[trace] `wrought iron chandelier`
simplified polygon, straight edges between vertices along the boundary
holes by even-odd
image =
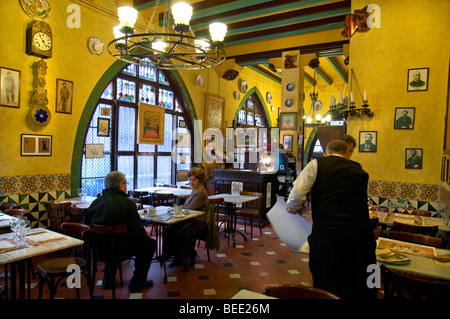
[[[115,58],[128,63],[167,70],[194,70],[214,67],[225,61],[226,54],[223,48],[223,42],[227,29],[225,24],[217,22],[211,23],[209,27],[211,39],[197,38],[189,24],[192,14],[192,7],[188,4],[180,2],[170,6],[171,0],[166,0],[164,11],[162,33],[154,33],[149,31],[159,4],[159,0],[157,0],[150,20],[144,33],[135,34],[133,28],[137,18],[137,10],[130,7],[118,7],[120,25],[114,28],[115,39],[108,44],[108,52]],[[173,32],[171,32],[169,23],[171,14],[174,20]],[[187,35],[188,31],[193,35]]]

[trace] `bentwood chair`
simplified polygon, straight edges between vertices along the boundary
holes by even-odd
[[[420,210],[413,210],[411,214],[412,215],[414,215],[426,217],[431,217],[431,213],[430,211]]]
[[[133,256],[126,254],[119,253],[116,248],[116,241],[120,239],[120,235],[125,233],[127,229],[126,225],[118,225],[106,226],[93,224],[91,227],[91,244],[93,268],[92,273],[92,282],[95,282],[95,278],[97,270],[97,265],[98,261],[103,262],[109,270],[110,278],[107,278],[112,286],[112,298],[115,299],[115,279],[117,271],[119,271],[120,285],[123,285],[122,267],[121,266],[124,261],[133,259]]]
[[[154,207],[161,206],[168,206],[172,207],[175,202],[175,195],[170,193],[161,193],[155,192],[153,195],[153,205]]]
[[[410,224],[406,224],[395,221],[394,220],[391,230],[396,231],[413,233],[420,234],[428,236],[434,236],[436,235],[438,230],[438,226],[422,226]]]
[[[7,210],[8,209],[18,209],[22,208],[20,204],[4,202],[2,204],[1,202],[0,208],[3,212]]]
[[[145,204],[150,205],[150,196],[148,191],[128,191],[128,194],[131,196],[130,199],[139,199],[141,204],[143,205]],[[139,207],[138,209],[140,209]]]
[[[391,269],[382,264],[380,268],[383,277],[384,287],[384,299],[435,299],[450,300],[450,281],[445,281],[434,278],[406,273]]]
[[[39,299],[42,299],[43,287],[46,282],[49,288],[49,299],[54,299],[58,288],[63,280],[72,274],[72,271],[68,270],[67,269],[69,265],[78,265],[86,279],[91,298],[93,297],[92,292],[93,292],[90,271],[90,258],[88,246],[87,247],[89,241],[86,241],[90,228],[89,226],[81,223],[66,222],[61,225],[60,229],[65,234],[85,241],[86,244],[67,250],[67,256],[59,258],[51,259],[42,262],[37,265],[37,273],[39,277]],[[76,296],[78,300],[80,297],[79,287],[76,287]]]
[[[50,200],[48,204],[49,211],[50,229],[59,232],[61,231],[61,225],[65,222],[71,221],[70,220],[70,208],[72,204],[71,202],[57,203],[54,202],[54,200]]]
[[[342,299],[338,296],[318,288],[311,287],[307,287],[302,285],[294,284],[275,284],[273,285],[269,285],[264,288],[263,294],[268,296],[275,297],[281,299]]]
[[[440,238],[413,233],[396,231],[390,231],[386,234],[388,238],[393,239],[424,245],[431,246],[437,248],[441,248],[442,246],[442,239]]]
[[[261,236],[262,234],[262,230],[261,226],[262,222],[261,213],[261,205],[262,193],[241,191],[239,195],[259,197],[257,199],[247,202],[243,203],[241,208],[237,209],[236,213],[238,217],[239,216],[244,218],[244,227],[246,231],[246,224],[247,218],[250,222],[251,234],[251,240],[253,240],[253,223],[255,218],[257,217],[259,221],[259,228]]]
[[[77,204],[72,204],[70,208],[70,220],[71,222],[80,223],[82,222],[86,209],[86,208],[77,207]]]

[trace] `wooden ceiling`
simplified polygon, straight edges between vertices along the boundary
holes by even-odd
[[[318,57],[320,61],[320,72],[316,73],[330,85],[337,78],[347,79],[347,72],[343,54],[343,46],[349,43],[348,39],[342,36],[341,32],[344,28],[345,15],[351,14],[351,0],[203,0],[183,0],[193,6],[193,14],[190,25],[196,36],[201,37],[209,37],[208,25],[212,22],[222,22],[226,24],[228,29],[224,42],[224,48],[227,54],[227,59],[234,59],[237,64],[254,68],[277,81],[281,80],[280,69],[276,66],[278,58],[281,62],[282,51],[300,50],[301,54],[310,57]],[[153,10],[156,0],[133,0],[134,7],[139,11]],[[160,8],[158,12],[159,21],[163,20],[163,10],[166,0],[159,0]],[[313,73],[309,68],[305,68],[306,73],[305,79],[312,83]],[[278,71],[274,70],[273,65]]]

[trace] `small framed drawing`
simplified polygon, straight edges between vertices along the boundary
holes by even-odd
[[[103,144],[86,144],[86,150],[85,157],[88,158],[102,158],[103,156]]]
[[[51,156],[52,150],[52,136],[48,135],[39,135],[21,134],[21,156]]]
[[[423,150],[420,148],[406,148],[405,151],[405,168],[410,169],[422,169]]]
[[[180,119],[178,125],[179,128],[186,128],[186,122],[185,121]]]
[[[297,113],[280,113],[280,130],[296,130],[297,128]]]
[[[377,150],[377,132],[375,131],[360,131],[359,136],[359,146],[360,144],[359,151],[362,152],[376,152]]]
[[[109,137],[110,133],[110,119],[104,118],[100,118],[99,116],[98,121],[98,123],[97,136],[108,137]]]
[[[288,152],[292,152],[293,135],[284,135],[283,138],[283,145],[284,149],[288,151]]]
[[[0,67],[0,105],[8,107],[19,108],[20,106],[20,71],[6,68]]]
[[[407,91],[427,91],[428,87],[429,68],[418,68],[416,69],[408,69],[407,87]]]
[[[415,108],[413,107],[406,107],[404,108],[400,107],[396,107],[395,110],[395,114],[394,129],[412,129],[414,128]]]
[[[71,81],[60,79],[56,79],[56,105],[55,110],[57,113],[61,113],[72,114],[72,108],[73,86],[73,82]]]

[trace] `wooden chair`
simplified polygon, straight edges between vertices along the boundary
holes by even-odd
[[[109,269],[110,276],[109,280],[112,285],[112,298],[115,299],[115,278],[118,269],[119,271],[120,284],[123,285],[122,267],[121,266],[124,261],[133,259],[133,256],[129,255],[123,255],[118,253],[115,248],[116,238],[127,231],[126,225],[118,225],[106,226],[93,224],[91,227],[91,244],[93,268],[92,273],[92,282],[95,282],[95,278],[97,270],[97,265],[98,261],[103,262]]]
[[[148,191],[128,191],[128,194],[131,196],[130,199],[139,199],[142,205],[146,204],[148,205],[152,204],[150,202],[150,195]],[[140,209],[139,207],[138,209]]]
[[[17,208],[13,208],[11,209],[6,209],[4,213],[11,216],[18,217],[27,217],[29,220],[30,218],[30,211],[25,209]]]
[[[375,218],[370,218],[370,223],[372,227],[374,234],[375,239],[376,239],[382,235],[382,232],[379,226],[379,218],[377,217]]]
[[[394,221],[391,230],[396,231],[413,233],[425,235],[430,236],[434,236],[436,235],[438,230],[438,226],[423,226],[408,224],[401,223],[396,221]]]
[[[411,214],[412,215],[414,215],[426,217],[431,217],[431,213],[430,211],[418,210],[413,210]]]
[[[376,206],[378,207],[372,207],[372,209],[370,210],[381,212],[389,212],[389,208],[387,207],[382,207]]]
[[[76,223],[81,223],[83,219],[86,209],[87,208],[83,208],[77,207],[77,204],[72,204],[70,208],[70,221]]]
[[[1,202],[0,208],[3,212],[7,210],[8,209],[18,209],[22,208],[20,204],[4,202],[2,204]]]
[[[317,288],[302,286],[304,285],[290,284],[282,284],[278,285],[274,284],[275,285],[269,285],[264,288],[263,294],[268,296],[275,297],[281,299],[342,299],[338,296],[323,290]]]
[[[168,206],[172,207],[175,202],[175,196],[174,194],[162,193],[155,192],[153,195],[153,205],[154,207],[161,206]]]
[[[37,271],[39,278],[39,299],[42,299],[43,286],[47,283],[49,288],[49,299],[54,299],[57,289],[63,280],[73,273],[67,270],[68,265],[78,265],[82,271],[82,273],[86,278],[91,298],[93,297],[92,292],[92,286],[90,270],[90,260],[86,241],[85,245],[79,246],[67,251],[73,251],[73,254],[69,254],[65,257],[47,260],[42,262],[37,265]],[[85,236],[89,231],[90,227],[85,224],[68,222],[61,225],[61,231],[67,235],[83,240],[87,238]],[[76,287],[76,294],[78,300],[80,297],[79,287]]]
[[[394,239],[423,245],[432,246],[438,248],[442,248],[442,239],[435,237],[422,235],[420,234],[406,232],[394,231],[390,230],[387,234],[387,238]]]
[[[253,238],[253,222],[256,216],[259,220],[259,228],[261,236],[262,234],[262,230],[261,225],[262,221],[261,214],[261,203],[262,193],[252,192],[241,191],[240,194],[241,195],[259,197],[256,199],[242,204],[242,208],[237,209],[236,213],[238,218],[239,216],[244,218],[244,226],[246,231],[246,222],[248,218],[250,220],[251,234],[251,241]]]
[[[167,184],[163,184],[163,187],[176,188],[178,187],[175,185]]]
[[[71,202],[57,203],[54,202],[54,200],[50,200],[48,204],[49,211],[50,229],[59,232],[61,231],[61,225],[65,222],[69,222],[70,220],[70,208],[72,204]]]
[[[225,230],[229,246],[229,240],[231,232],[231,221],[230,217],[225,214],[224,199],[222,198],[217,198],[215,199],[209,199],[209,204],[213,206],[215,211],[215,220],[218,231],[220,230],[223,225]]]
[[[444,281],[434,278],[404,273],[390,269],[383,264],[380,267],[384,283],[384,299],[435,299],[450,300],[450,281]]]
[[[187,185],[183,185],[179,187],[182,189],[192,189],[192,187]]]
[[[135,203],[138,210],[144,209],[143,208],[143,204],[141,199],[137,198],[131,198],[129,199]]]

